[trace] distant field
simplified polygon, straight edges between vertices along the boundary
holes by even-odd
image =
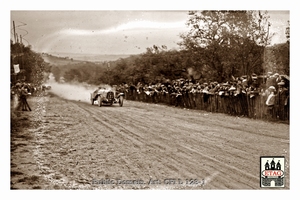
[[[123,55],[75,55],[73,58],[73,59],[78,60],[85,61],[96,62],[113,61],[117,60],[121,58],[126,58],[130,56],[131,55]]]
[[[60,66],[62,65],[66,65],[71,63],[74,64],[79,63],[84,61],[78,61],[64,58],[60,57],[45,55],[41,56],[43,57],[44,61],[51,64],[52,65]]]
[[[54,54],[43,54],[42,58],[43,57],[45,61],[53,65],[66,65],[71,63],[74,64],[82,62],[87,62],[85,61],[92,62],[96,62],[113,61],[117,60],[121,58],[125,58],[131,56],[129,55],[124,55],[126,54],[120,55],[97,55],[77,54],[61,54],[55,53],[57,54],[52,53]]]

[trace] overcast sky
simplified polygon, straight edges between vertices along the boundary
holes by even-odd
[[[170,48],[176,47],[179,39],[178,34],[186,30],[185,24],[187,16],[186,11],[167,12],[159,11],[25,11],[11,11],[11,20],[15,21],[16,30],[19,34],[24,35],[24,43],[28,41],[35,50],[42,52],[70,52],[88,54],[134,54],[144,52],[146,48],[154,44],[159,45],[166,45]]]
[[[88,10],[82,11],[17,11],[11,10],[11,37],[14,42],[12,27],[13,21],[15,22],[16,32],[18,35],[22,35],[23,41],[25,45],[30,44],[34,51],[51,53],[55,52],[64,53],[99,54],[137,54],[145,52],[146,48],[155,45],[166,45],[169,49],[178,48],[177,44],[180,40],[179,35],[188,31],[187,27],[185,24],[188,18],[187,10],[177,11],[179,10],[163,11],[134,11],[130,10],[116,11],[111,10],[95,11]],[[286,41],[285,34],[285,30],[289,16],[289,11],[269,11],[271,25],[271,32],[277,33],[274,37],[273,43],[281,43]]]

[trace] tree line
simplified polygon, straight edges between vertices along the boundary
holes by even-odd
[[[44,82],[46,81],[48,76],[51,71],[51,66],[50,64],[45,62],[40,53],[33,52],[30,45],[26,46],[23,44],[19,42],[14,43],[11,39],[10,48],[11,54],[10,59],[11,67],[10,65],[11,71],[10,69],[11,75],[11,83],[14,84],[18,81],[36,84],[36,85],[40,85]],[[17,74],[16,72],[15,74],[14,65],[18,65],[20,70]]]

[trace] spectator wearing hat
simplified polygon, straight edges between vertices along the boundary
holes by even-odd
[[[267,90],[269,87],[274,85],[274,83],[272,83],[273,77],[272,76],[272,72],[268,72],[266,78],[266,86]]]
[[[275,95],[276,89],[274,86],[270,86],[268,89],[269,93],[268,97],[266,101],[267,111],[267,118],[272,118],[270,117],[274,116],[274,109],[275,101],[276,93]]]
[[[277,106],[278,104],[278,111],[277,116],[278,114],[279,119],[283,120],[287,119],[288,108],[289,94],[288,90],[289,89],[285,88],[285,83],[286,82],[282,81],[278,83],[278,91],[276,101]]]
[[[281,78],[279,74],[280,73],[276,73],[272,76],[274,77],[273,83],[274,85],[272,86],[275,86],[277,92],[278,90],[278,83],[281,82]]]
[[[257,82],[257,78],[256,76],[252,78],[252,81],[250,85],[247,89],[247,95],[249,96],[248,100],[248,104],[250,105],[248,109],[249,109],[249,115],[255,117],[256,117],[257,113],[256,106],[259,101],[260,100],[255,97],[258,96],[260,91],[259,86],[259,84]]]
[[[270,78],[272,76],[272,72],[267,72],[267,78]]]
[[[26,84],[25,83],[20,86],[22,87],[20,87],[18,92],[20,104],[19,103],[18,109],[21,109],[23,111],[29,111],[27,110],[31,111],[31,109],[27,101],[27,96],[31,94],[29,93],[28,93],[27,89],[28,89]]]
[[[277,82],[278,84],[277,80],[279,76],[279,75],[280,74],[276,73],[273,75],[268,74],[271,75],[267,77],[266,84],[266,88],[269,88],[270,86],[274,86],[276,90],[277,88]]]
[[[191,104],[192,108],[196,108],[196,96],[197,86],[195,83],[190,90],[189,93]]]

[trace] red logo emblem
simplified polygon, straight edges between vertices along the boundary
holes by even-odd
[[[285,158],[282,156],[277,156],[271,157],[263,156],[265,157],[261,157],[261,163],[260,161],[261,167],[260,165],[261,171],[261,175],[260,173],[261,179],[261,187],[284,187],[285,179],[285,166],[284,168]]]
[[[281,170],[265,170],[263,171],[262,172],[263,177],[264,176],[271,177],[278,177],[283,176],[284,172]]]

